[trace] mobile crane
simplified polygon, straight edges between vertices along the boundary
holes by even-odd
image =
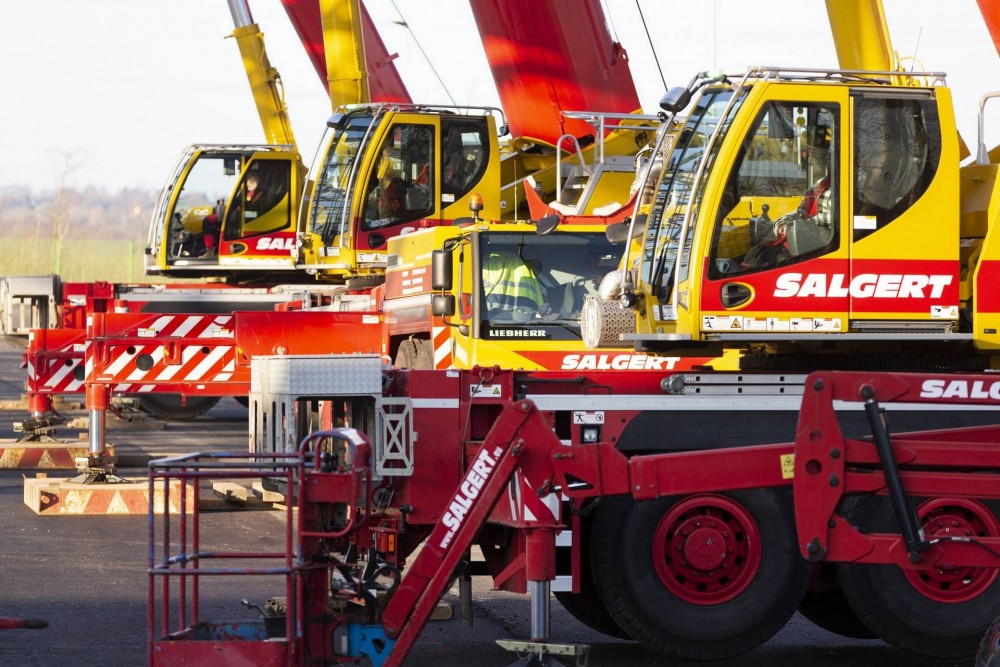
[[[970,657],[997,610],[1000,523],[996,518],[997,425],[908,433],[896,428],[901,412],[996,410],[999,404],[990,375],[819,372],[794,383],[800,392],[725,398],[732,411],[753,409],[750,402],[778,404],[798,418],[794,442],[770,443],[769,433],[749,432],[700,451],[655,452],[639,432],[644,418],[681,420],[708,407],[705,395],[670,393],[662,371],[614,372],[409,371],[386,368],[377,355],[258,357],[251,405],[251,453],[200,454],[151,464],[150,486],[218,477],[273,475],[295,492],[298,522],[289,506],[285,551],[245,554],[260,560],[246,574],[279,574],[285,583],[259,620],[210,619],[197,611],[197,588],[205,573],[220,573],[208,532],[188,523],[188,533],[171,529],[168,516],[151,534],[150,557],[149,664],[193,664],[210,654],[224,665],[265,650],[274,664],[332,663],[361,656],[380,666],[401,664],[442,593],[463,570],[490,575],[497,589],[531,594],[531,640],[510,642],[510,648],[535,654],[535,664],[551,664],[549,653],[583,656],[585,647],[553,644],[547,619],[550,589],[594,629],[636,639],[654,652],[709,661],[746,653],[778,631],[802,600],[812,572],[824,563],[836,568],[860,617],[882,639],[920,656]],[[352,429],[314,432],[308,422],[316,401],[331,401],[330,419],[347,420]],[[484,561],[463,562],[472,544],[480,547]],[[169,609],[194,603],[186,615]],[[937,390],[964,385],[965,393]]]
[[[999,310],[994,298],[998,249],[992,231],[996,216],[996,165],[979,136],[977,162],[960,168],[961,147],[944,73],[905,73],[893,67],[880,4],[874,3],[875,18],[848,22],[859,10],[842,11],[852,3],[827,3],[843,69],[834,71],[758,67],[739,72],[697,75],[688,87],[670,90],[660,105],[670,114],[691,105],[689,114],[654,186],[655,200],[635,216],[629,235],[635,240],[616,285],[591,305],[597,327],[588,331],[591,344],[598,342],[602,313],[618,309],[617,299],[635,318],[636,329],[615,342],[649,351],[739,348],[742,368],[801,370],[819,367],[988,369],[995,367]],[[851,25],[872,25],[873,40],[849,38]],[[849,46],[878,42],[870,54],[850,50]]]
[[[473,192],[487,193],[481,215],[496,221],[504,215],[498,172],[520,175],[546,158],[521,142],[515,160],[500,159],[495,120],[489,113],[465,114],[408,105],[374,105],[350,108],[332,119],[308,180],[304,178],[293,149],[272,145],[241,147],[193,147],[182,156],[159,200],[151,229],[149,272],[178,276],[232,276],[237,283],[167,287],[89,285],[63,287],[64,298],[49,297],[50,304],[62,303],[63,322],[78,322],[80,330],[85,319],[69,313],[112,305],[120,312],[229,312],[272,307],[302,292],[293,283],[346,280],[351,289],[378,284],[390,255],[385,246],[397,232],[441,223],[466,212]],[[38,334],[29,350],[29,385],[37,399],[31,413],[43,416],[48,393],[82,390],[82,331]],[[604,114],[586,114],[598,136],[587,150],[608,158],[621,151],[633,152],[654,133],[647,118],[621,114],[609,121]],[[593,164],[578,206],[591,206],[607,197],[601,193],[633,178],[631,157],[626,164]],[[248,219],[238,199],[252,175],[270,183],[270,197]],[[238,28],[249,68],[261,62],[260,34],[252,23]],[[255,94],[263,121],[283,117],[273,76],[269,95]],[[213,252],[207,252],[201,221],[212,216],[222,225]],[[387,216],[380,210],[383,197],[402,188],[400,209]],[[548,34],[574,33],[571,17],[546,22]],[[429,341],[432,329],[425,324],[404,324],[396,329]],[[589,97],[594,86],[582,84],[583,73],[577,72],[558,88],[565,93],[576,81]],[[310,204],[298,213],[293,199],[305,180]],[[286,121],[272,128],[271,136],[292,138]],[[233,11],[238,25],[246,24],[250,15],[244,4],[241,12]],[[286,222],[298,216],[302,225],[297,235],[287,229]],[[154,413],[178,416],[185,409],[160,407]],[[182,231],[170,236],[165,230],[180,216]],[[222,174],[229,185],[206,198]],[[229,203],[214,213],[210,201],[229,197]],[[296,7],[296,17],[303,19],[303,5],[288,3]],[[587,29],[595,32],[604,25],[590,21]],[[623,59],[616,66],[619,82],[625,65]],[[148,391],[143,401],[149,406],[156,398]],[[562,297],[558,306],[577,311]],[[201,400],[192,415],[211,404]],[[418,159],[432,168],[424,175]],[[628,106],[633,95],[619,95]],[[399,341],[389,343],[394,356]],[[542,363],[537,360],[524,362],[530,367]],[[423,142],[411,149],[410,139]],[[597,69],[597,80],[608,78]]]
[[[987,557],[977,560],[960,560],[949,556],[948,567],[940,568],[936,571],[925,571],[927,578],[916,577],[921,583],[908,579],[917,592],[916,599],[906,597],[907,593],[900,597],[893,598],[889,603],[871,598],[855,598],[854,603],[867,611],[866,621],[882,622],[877,626],[880,633],[896,643],[921,652],[937,651],[939,655],[953,655],[966,654],[970,637],[978,638],[983,626],[973,627],[958,622],[955,616],[961,615],[974,608],[982,612],[982,607],[991,605],[995,595],[995,562]],[[764,641],[768,631],[774,632],[780,624],[781,615],[776,615],[759,603],[758,586],[765,585],[771,600],[777,600],[782,613],[790,614],[797,601],[796,595],[804,589],[803,571],[797,567],[785,568],[780,567],[776,569],[787,576],[768,581],[769,577],[760,577],[757,563],[752,567],[746,567],[739,580],[739,586],[730,586],[731,582],[727,577],[725,581],[712,575],[714,568],[699,566],[713,563],[710,559],[704,563],[695,563],[693,568],[699,578],[686,578],[679,586],[680,598],[698,611],[700,620],[711,612],[717,612],[710,618],[717,620],[726,617],[739,618],[736,605],[741,598],[742,591],[749,590],[741,587],[737,593],[732,591],[744,585],[753,586],[757,605],[750,605],[756,622],[753,634],[755,642]],[[658,650],[676,650],[677,629],[669,625],[670,619],[651,617],[649,610],[655,608],[658,612],[662,612],[661,602],[669,597],[642,597],[629,576],[620,574],[624,562],[631,568],[635,564],[626,557],[634,550],[628,549],[625,542],[613,540],[612,533],[604,532],[605,544],[617,544],[617,549],[604,548],[593,566],[598,568],[613,584],[600,583],[603,588],[599,592],[597,609],[605,612],[604,620],[610,620],[612,626],[618,624],[618,629],[638,637]],[[688,502],[684,495],[698,491],[692,481],[690,486],[679,486],[659,487],[655,481],[649,481],[649,486],[665,493],[676,493],[676,505],[684,510],[671,513],[672,504],[663,503],[645,519],[655,522],[659,519],[664,528],[664,538],[674,535],[668,529],[677,526],[681,526],[690,518],[692,510],[696,519],[706,519],[713,516],[713,510],[728,516],[733,525],[742,527],[755,526],[766,526],[768,530],[782,531],[787,529],[787,513],[783,522],[781,515],[782,503],[773,497],[758,504],[744,496],[722,495],[723,500],[712,501],[713,493],[699,495],[696,502]],[[918,494],[936,495],[945,494],[947,502],[934,499],[922,504],[918,521],[924,521],[929,532],[937,530],[937,522],[943,521],[942,526],[954,521],[959,521],[963,528],[974,534],[991,538],[996,535],[994,511],[989,506],[977,501],[965,501],[960,497],[966,492],[942,491],[942,487],[933,487],[934,482],[929,479],[920,483],[917,488]],[[925,388],[932,393],[938,391],[937,398],[955,401],[965,398],[977,401],[989,401],[992,384],[980,377],[956,378],[945,378],[924,379],[918,386]],[[605,532],[617,527],[620,537],[629,537],[621,528],[630,524],[646,510],[619,498],[605,505],[606,509],[599,510],[601,514],[599,524]],[[854,570],[853,587],[854,595],[867,590],[881,593],[891,590],[898,590],[899,581],[889,583],[881,582],[872,585],[873,569],[868,565],[862,564],[859,570]],[[899,555],[901,542],[897,542],[895,548],[883,541],[869,556],[861,555],[851,549],[857,548],[860,542],[848,533],[844,533],[845,545],[851,545],[847,552],[842,552],[840,557],[849,560],[868,558],[871,563],[881,558],[887,559],[894,548]],[[804,457],[801,470],[796,469],[795,479],[816,481],[819,477],[817,470],[825,470],[829,466],[838,466],[841,457],[831,454],[826,458],[819,459]],[[433,397],[437,399],[451,400],[458,395],[460,402],[465,396],[479,396],[483,384],[496,388],[491,377],[479,376],[468,381],[456,391]],[[704,654],[719,657],[723,643],[731,653],[737,645],[745,645],[746,637],[735,634],[726,636],[724,643],[716,636],[709,640],[702,640],[700,647]],[[758,484],[768,486],[773,484],[774,471],[770,472],[771,477],[747,475],[748,468],[737,465],[733,477],[740,477],[742,481],[736,484]],[[691,479],[698,469],[711,469],[713,473],[721,469],[706,462],[717,459],[697,457],[684,478]],[[846,531],[848,520],[843,518],[839,523],[831,514],[823,515],[820,511],[813,524],[814,528],[833,520],[835,529]],[[608,384],[612,382],[611,375],[599,375],[587,387],[587,391],[601,391],[606,393]],[[389,628],[398,631],[400,627],[400,610],[405,609],[404,602],[397,602],[389,619]],[[637,424],[636,408],[640,407],[629,394],[624,401],[630,414],[621,416],[624,424],[631,416]],[[362,457],[356,463],[343,468],[340,473],[350,469],[352,478],[362,476],[366,466],[361,463]],[[569,413],[576,411],[560,409],[562,417],[553,416],[553,422],[566,430],[565,424],[576,424],[568,419]],[[355,491],[342,489],[335,498],[345,504],[353,501],[358,495]],[[511,382],[496,389],[499,395],[515,396],[517,382]],[[818,542],[819,548],[810,550],[808,545],[812,543],[811,536],[808,542],[798,544],[805,554],[816,553],[825,548],[821,537]],[[722,490],[725,485],[717,479],[707,480],[701,490],[708,488],[713,492]],[[439,429],[441,421],[433,419],[440,413],[425,413],[423,418],[431,420],[431,424],[423,428]],[[901,617],[905,612],[913,613],[915,609],[920,618],[917,624],[908,624]],[[566,488],[578,484],[577,480],[589,481],[590,477],[584,477],[574,474],[573,478],[564,478]],[[412,386],[424,386],[431,376],[412,375]],[[621,495],[628,487],[624,484],[617,486],[610,485],[604,488],[609,493]],[[679,574],[680,566],[667,564],[660,568],[666,575]],[[701,604],[702,600],[699,596],[705,594],[700,585],[713,588],[709,596],[710,604]],[[732,452],[718,457],[717,463],[740,460]],[[859,477],[854,479],[854,483],[861,484],[854,490],[872,489],[864,484],[872,482]],[[589,402],[581,400],[579,413],[587,413],[586,406],[592,407],[596,404],[593,399]],[[759,538],[755,543],[755,547],[772,543],[770,532],[766,538]],[[767,451],[773,457],[788,456],[788,449]],[[654,468],[656,472],[652,477],[667,477],[672,473],[665,469]],[[959,599],[948,592],[956,586],[964,588]],[[540,574],[549,574],[544,564],[539,571],[535,571],[536,581],[541,581]],[[866,513],[866,518],[871,525],[876,525],[877,516]],[[476,417],[484,423],[492,423],[488,416],[477,413]],[[186,640],[198,638],[188,633],[172,638]],[[579,431],[579,438],[593,437],[594,430],[587,431],[592,435],[585,436],[582,425]],[[647,551],[638,550],[644,559],[654,547],[647,544]],[[647,462],[636,456],[634,465],[638,468]],[[842,571],[850,578],[853,566],[845,566]],[[654,383],[658,388],[665,378],[661,375],[656,377]],[[374,530],[377,536],[370,539],[381,540],[386,533]],[[754,517],[762,516],[756,512],[772,513],[758,522]],[[953,457],[955,452],[951,449],[946,456],[953,462],[959,461]],[[853,464],[866,465],[871,461],[851,460]],[[773,567],[772,552],[768,552],[769,567]],[[948,497],[949,492],[959,496],[958,501]],[[420,609],[426,608],[426,601],[420,598]],[[187,645],[175,644],[178,650],[191,647]],[[457,374],[445,375],[438,378],[456,378]],[[979,614],[972,625],[977,625],[983,614]],[[929,619],[932,626],[929,630],[923,624]],[[835,489],[842,487],[831,482],[828,486]],[[600,399],[606,405],[608,400],[603,393]],[[639,530],[639,538],[644,539],[648,536]],[[636,376],[626,382],[641,382]],[[385,544],[398,543],[386,537]],[[553,376],[552,380],[574,379]],[[620,571],[617,579],[610,578],[616,571]],[[497,407],[494,403],[489,409],[496,413]],[[334,499],[332,493],[321,502]],[[764,617],[770,615],[770,623],[764,623]],[[849,385],[855,389],[857,382],[852,380]],[[434,477],[434,483],[439,487],[439,477]],[[692,645],[683,643],[685,652]],[[563,401],[558,405],[571,406],[568,402]],[[305,535],[306,538],[323,537],[315,535]],[[963,564],[957,568],[950,567],[959,562]],[[990,436],[984,433],[984,441],[988,441]],[[427,563],[422,562],[422,575]],[[377,386],[382,387],[381,374]],[[753,511],[747,512],[747,506],[753,507]],[[412,532],[408,540],[416,539]],[[541,432],[551,425],[547,422]],[[837,393],[838,397],[843,398],[847,395]],[[879,510],[884,509],[885,505],[880,503]],[[322,530],[328,530],[331,526],[323,526]],[[334,541],[341,536],[330,536]],[[451,574],[451,568],[442,568],[448,570],[447,575]],[[838,474],[838,480],[847,479]],[[797,488],[796,499],[801,496]],[[581,419],[586,419],[586,414],[581,414]],[[807,435],[813,431],[802,430]],[[935,398],[935,396],[923,396],[923,398]],[[463,452],[469,449],[463,444]],[[400,374],[402,383],[405,374]],[[852,392],[852,396],[857,397],[857,392]],[[403,521],[408,520],[403,512]],[[542,527],[551,530],[551,525]],[[747,609],[742,607],[741,612],[745,613]],[[602,436],[598,430],[598,440]],[[603,576],[598,581],[605,582]],[[933,622],[940,624],[934,628]],[[986,494],[977,497],[987,498]],[[954,613],[945,614],[942,610]],[[371,562],[379,563],[377,558]],[[707,647],[710,642],[714,648]],[[698,544],[697,539],[691,546]],[[593,603],[594,599],[590,598],[589,603]],[[420,483],[429,483],[428,479]],[[817,532],[813,537],[820,537]],[[435,575],[435,582],[440,578]],[[516,441],[512,436],[510,442]],[[445,456],[439,460],[449,459]],[[300,616],[305,620],[306,614]],[[696,640],[688,640],[697,644]],[[364,451],[359,448],[354,451]],[[340,482],[346,481],[341,477]]]
[[[194,278],[236,276],[235,285],[222,282],[157,285],[62,284],[57,277],[50,280],[9,278],[2,281],[2,332],[22,335],[34,329],[28,359],[29,387],[46,387],[39,393],[29,391],[30,410],[34,419],[42,419],[51,409],[50,394],[82,389],[82,353],[86,314],[114,308],[120,312],[160,312],[183,311],[227,313],[239,309],[268,309],[291,298],[279,283],[311,281],[311,276],[291,270],[299,202],[305,174],[284,103],[279,76],[267,59],[262,36],[245,0],[229,0],[235,28],[233,35],[240,51],[256,107],[269,145],[193,146],[185,150],[160,195],[154,213],[147,252],[147,273]],[[324,33],[331,43],[345,45],[353,54],[353,68],[345,64],[329,71],[330,78],[355,80],[352,93],[341,84],[335,105],[367,101],[368,91],[364,70],[358,20],[371,32],[370,21],[355,2],[331,2],[323,3],[322,16],[348,18]],[[215,400],[145,395],[140,401],[144,408],[158,416],[174,418],[193,417],[211,407]],[[376,80],[375,97],[406,92],[396,78],[384,74]],[[258,181],[265,194],[250,208],[243,199],[250,179]],[[318,5],[310,10],[302,3],[287,3],[289,16],[319,18]],[[369,40],[382,70],[393,69],[380,40]],[[205,229],[205,219],[215,228]]]
[[[977,162],[961,168],[962,150],[942,73],[904,73],[894,65],[880,3],[827,3],[842,70],[800,70],[758,67],[736,73],[700,73],[688,87],[669,91],[663,101],[664,112],[675,116],[695,99],[673,145],[657,145],[649,174],[631,224],[612,228],[631,244],[621,266],[583,307],[583,335],[589,346],[618,346],[665,355],[739,353],[740,371],[806,372],[817,368],[986,370],[995,367],[996,338],[991,233],[996,211],[996,165],[979,136]],[[872,598],[858,595],[873,582],[854,580],[838,592],[832,569],[825,572],[829,595],[808,602],[802,613],[830,629],[851,634],[894,635],[919,616],[930,634],[933,614],[956,611],[944,594],[920,585],[905,589],[908,601],[890,613]],[[730,394],[759,393],[758,376],[719,374],[707,382],[728,387]],[[968,397],[989,385],[944,384],[927,392]],[[963,599],[985,614],[996,603],[991,595]],[[685,387],[686,376],[675,378],[672,393],[704,392],[704,388]],[[986,524],[995,525],[995,506],[978,513]],[[838,566],[836,574],[849,577],[858,572]]]
[[[538,186],[551,196],[565,189],[582,212],[602,203],[632,181],[632,156],[646,144],[648,134],[610,126],[591,127],[586,120],[607,117],[593,112],[578,118],[561,116],[566,104],[600,99],[602,112],[630,114],[639,106],[621,47],[610,42],[599,6],[588,0],[586,14],[562,11],[550,3],[521,3],[516,7],[504,6],[506,33],[493,22],[501,8],[476,2],[476,16],[505,107],[516,111],[516,125],[541,136],[519,134],[505,157],[493,142],[497,127],[483,128],[473,113],[462,128],[457,121],[470,110],[388,103],[362,110],[349,107],[369,100],[362,31],[369,21],[358,0],[321,3],[325,60],[333,107],[336,111],[306,179],[276,85],[260,45],[260,36],[244,3],[232,4],[236,33],[269,144],[254,146],[191,146],[182,154],[162,191],[151,222],[146,272],[178,277],[215,276],[237,282],[259,282],[372,280],[385,266],[379,243],[409,223],[444,224],[466,214],[468,193],[475,189],[484,197],[486,218],[516,218],[524,202],[522,179],[534,172]],[[540,39],[593,33],[593,48],[577,49],[586,62],[571,66],[579,56],[565,54],[563,60],[544,59],[532,52],[511,59],[505,45],[512,41],[526,48]],[[383,176],[389,167],[407,196],[405,215],[387,218],[373,203],[392,179]],[[317,59],[314,29],[319,15],[301,3],[287,2],[286,7],[308,51]],[[553,83],[536,103],[523,92],[540,78]],[[560,162],[564,142],[580,164]],[[524,63],[537,57],[550,68],[542,73]],[[249,192],[265,193],[252,209],[245,204]],[[443,171],[460,171],[461,192],[448,182],[456,177]],[[562,167],[578,173],[563,183]]]

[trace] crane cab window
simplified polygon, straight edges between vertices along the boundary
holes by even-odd
[[[485,338],[551,340],[579,340],[581,310],[588,295],[596,294],[601,278],[617,267],[620,250],[611,245],[603,232],[555,232],[545,236],[511,232],[491,232],[480,236],[481,273],[479,277],[481,310],[480,333]]]
[[[485,118],[472,121],[453,121],[443,120],[441,193],[444,203],[451,203],[468,193],[481,178],[486,169],[489,156],[489,142],[487,133],[487,124]]]
[[[435,209],[434,192],[434,130],[431,125],[399,124],[391,128],[379,151],[366,193],[362,230],[369,231],[417,220],[432,215]]]
[[[865,224],[855,224],[854,242],[864,238],[898,218],[926,191],[938,168],[941,149],[940,125],[936,107],[932,99],[884,98],[867,96],[854,99],[854,214],[857,220],[863,217]]]
[[[311,169],[309,180],[315,184],[312,195],[310,213],[307,217],[309,222],[309,231],[322,237],[324,244],[329,244],[343,232],[347,216],[345,208],[352,199],[349,195],[356,177],[357,165],[367,143],[373,120],[371,113],[353,112],[346,117],[342,123],[328,128],[320,147],[320,151]]]
[[[238,175],[246,156],[234,153],[232,154],[200,155],[186,174],[176,197],[170,217],[168,257],[171,262],[180,258],[210,257],[216,250],[214,242],[218,240],[218,221],[223,214],[216,209],[223,206],[233,191],[238,179]]]
[[[725,87],[709,90],[697,100],[672,150],[668,155],[650,210],[641,260],[640,279],[649,284],[661,303],[667,301],[676,278],[682,281],[687,277],[693,232],[684,225],[685,213],[699,208],[707,179],[703,178],[697,192],[693,191],[699,169],[704,165],[705,172],[709,173],[720,152],[721,141],[710,142],[714,133],[725,136],[746,98],[746,91],[733,91]]]
[[[285,160],[255,160],[247,168],[229,206],[223,236],[225,240],[230,241],[284,229],[289,226],[289,204],[288,197],[290,177],[290,163]]]
[[[713,279],[764,270],[809,259],[829,252],[838,245],[837,212],[839,137],[839,115],[837,106],[786,102],[771,102],[764,107],[743,143],[722,196],[713,232],[708,276]]]

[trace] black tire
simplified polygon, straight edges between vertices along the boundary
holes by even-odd
[[[394,365],[398,368],[417,370],[432,370],[434,366],[434,354],[429,340],[411,337],[400,342]]]
[[[995,569],[973,568],[946,568],[930,571],[912,571],[909,575],[899,566],[842,563],[837,566],[838,577],[846,597],[857,615],[879,638],[901,649],[926,657],[955,659],[974,656],[984,634],[1000,608],[1000,580]],[[998,506],[967,499],[936,499],[917,501],[917,510],[923,521],[928,538],[947,534],[1000,536],[1000,523],[996,519]],[[852,515],[852,521],[865,532],[894,533],[899,531],[889,498],[877,497],[860,506]]]
[[[841,636],[858,639],[871,639],[876,638],[875,633],[865,625],[850,606],[843,592],[838,588],[828,590],[807,592],[799,608],[799,612],[807,619],[819,627],[830,632]]]
[[[976,655],[975,667],[1000,667],[1000,617],[997,617],[992,624],[983,637]]]
[[[245,408],[249,408],[249,396],[244,396],[233,396],[234,400],[238,403]]]
[[[604,606],[594,582],[585,583],[581,582],[581,592],[576,594],[568,592],[555,592],[554,596],[571,615],[586,626],[598,632],[615,638],[631,640],[632,639],[617,623]]]
[[[150,415],[162,419],[180,421],[192,420],[208,411],[218,403],[220,397],[202,396],[188,396],[186,401],[182,401],[181,395],[176,394],[144,394],[137,397],[140,409]]]
[[[596,580],[605,606],[618,625],[651,651],[690,660],[719,660],[748,652],[766,641],[781,629],[798,608],[806,590],[813,567],[799,555],[789,490],[785,489],[760,489],[722,494],[707,494],[637,502],[627,497],[606,498],[596,510],[592,527],[591,556]]]
[[[554,596],[572,616],[588,627],[608,636],[631,640],[630,636],[620,627],[605,607],[600,595],[591,564],[589,551],[586,547],[589,541],[590,529],[590,521],[586,519],[582,522],[581,539],[584,546],[580,555],[581,584],[579,593],[561,592],[554,592]]]

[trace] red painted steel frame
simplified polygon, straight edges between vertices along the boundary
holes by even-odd
[[[294,614],[287,620],[284,637],[254,640],[238,630],[251,624],[229,623],[213,624],[200,618],[200,588],[203,578],[222,576],[274,576],[283,578],[285,595],[290,609],[296,605],[294,523],[292,502],[285,509],[285,542],[281,551],[225,551],[207,548],[202,539],[197,491],[199,483],[216,479],[257,479],[263,474],[283,479],[289,489],[297,475],[301,477],[304,458],[297,452],[289,454],[255,455],[244,453],[195,454],[151,462],[149,475],[147,647],[149,667],[174,667],[182,665],[264,665],[276,667],[289,667],[300,663],[301,642]],[[168,499],[170,484],[181,484],[180,506],[177,510],[156,512],[156,491]],[[195,503],[187,503],[188,488],[194,488]],[[198,637],[198,632],[209,632],[213,638]],[[162,539],[162,550],[158,557],[156,543]]]
[[[232,293],[237,303],[244,288],[223,284],[189,283],[173,283],[156,287],[148,285],[121,285],[103,282],[88,283],[62,283],[58,328],[32,330],[25,352],[25,364],[27,368],[27,393],[30,412],[42,414],[52,411],[52,395],[84,394],[85,356],[88,324],[97,316],[122,316],[115,329],[123,338],[134,337],[133,344],[153,345],[154,339],[138,331],[157,318],[170,315],[141,312],[153,304],[151,299],[167,295],[176,304],[191,299],[186,295],[211,293],[217,297]],[[249,311],[261,317],[264,324],[257,325],[253,316],[237,321],[237,329],[244,332],[241,342],[248,355],[275,352],[274,346],[261,348],[277,337],[282,341],[289,328],[299,326],[304,320],[290,318],[282,325],[272,324],[268,319],[269,311]],[[326,340],[326,334],[317,332],[318,324],[307,324],[306,334],[314,334],[290,347],[306,353],[314,351],[314,344],[324,353],[331,348],[318,342]],[[241,386],[215,395],[246,395],[245,387]],[[213,317],[208,313],[190,313],[171,317]],[[217,338],[210,342],[210,347],[222,346],[225,340]],[[254,327],[267,329],[262,337],[257,336]],[[217,317],[227,316],[231,313],[217,313]],[[131,332],[125,322],[133,322]],[[165,388],[159,388],[154,391],[172,391]],[[127,389],[119,388],[118,393],[125,393]],[[143,295],[149,292],[156,292],[148,297]],[[177,339],[169,342],[176,347]]]
[[[423,548],[384,609],[381,626],[397,642],[386,664],[401,664],[467,549],[486,528],[505,530],[521,554],[490,570],[503,579],[511,568],[523,569],[528,577],[553,578],[554,531],[565,528],[554,515],[537,511],[539,499],[558,490],[578,502],[606,495],[627,494],[639,499],[781,485],[793,485],[800,547],[806,558],[897,565],[917,572],[946,562],[949,568],[1000,568],[1000,537],[992,536],[955,541],[936,535],[918,563],[911,562],[900,534],[863,534],[836,513],[843,494],[886,493],[880,465],[869,440],[842,437],[834,402],[872,399],[891,411],[892,402],[976,404],[1000,407],[1000,378],[988,375],[917,375],[857,373],[814,373],[807,381],[795,443],[717,450],[626,457],[607,440],[589,445],[562,443],[552,430],[552,422],[528,400],[515,400],[514,390],[528,379],[565,379],[566,373],[520,373],[487,368],[466,372],[392,371],[389,394],[414,398],[458,395],[453,407],[415,410],[414,429],[438,436],[422,439],[414,469],[432,471],[396,479],[392,507],[372,511],[372,493],[359,494],[357,478],[302,470],[299,517],[316,517],[316,505],[347,503],[361,497],[365,517],[330,535],[305,522],[298,528],[302,554],[321,553],[321,540],[348,540],[361,548],[372,545],[380,528],[401,538],[397,508],[408,502],[420,507],[422,525],[435,524]],[[1000,470],[1000,426],[907,434],[893,438],[892,449],[908,496],[933,496],[953,505],[965,498],[1000,498],[995,472]],[[323,616],[324,603],[296,619],[306,631],[305,644],[313,655],[329,655],[331,627],[348,619]],[[493,510],[499,496],[514,483],[521,497],[530,496],[536,520]],[[660,391],[646,374],[594,373],[605,388]],[[327,591],[330,563],[305,563],[302,585],[313,591]],[[471,398],[470,387],[484,383],[499,388],[499,398]],[[449,504],[464,500],[472,500],[459,524],[448,518]],[[592,383],[553,383],[562,394],[590,392]],[[424,464],[458,459],[466,464],[446,469]],[[494,463],[488,473],[474,467],[485,454]],[[357,455],[347,470],[357,472],[365,463]],[[455,479],[458,487],[450,494],[439,492]],[[313,616],[325,619],[313,628],[306,619]],[[471,411],[472,406],[488,409],[477,417]],[[471,482],[479,491],[473,494],[466,488]],[[485,436],[471,433],[486,426]]]
[[[955,565],[1000,567],[1000,536],[987,536],[968,541],[936,540],[925,550],[919,564],[912,563],[899,535],[863,534],[835,512],[840,501],[846,493],[886,493],[885,474],[879,467],[870,441],[844,438],[834,410],[834,401],[861,401],[869,397],[884,408],[894,402],[1000,406],[1000,380],[991,375],[945,375],[830,372],[812,374],[807,380],[797,432],[794,489],[798,534],[803,555],[810,559],[895,564],[907,568],[926,568],[943,561]],[[1000,430],[996,426],[910,434],[893,439],[893,451],[907,497],[1000,499],[996,474],[1000,467]]]
[[[516,471],[524,472],[528,478],[547,477],[549,452],[561,445],[530,401],[517,401],[501,413],[480,448],[480,455],[488,457],[494,462],[491,475],[481,489],[463,522],[457,529],[443,521],[438,523],[383,613],[382,622],[388,636],[398,638],[394,650],[386,663],[387,667],[401,664],[451,580],[456,568]],[[554,553],[554,529],[561,527],[552,517],[543,516],[527,528],[529,540],[526,561],[532,571],[528,576],[544,574],[546,579],[555,577],[554,569],[547,566],[548,560],[539,551]],[[465,475],[465,482],[476,472],[473,467]],[[461,494],[461,482],[456,492]],[[541,530],[543,535],[533,535]]]
[[[29,412],[33,414],[43,414],[52,411],[51,396],[61,394],[83,393],[84,383],[83,375],[85,331],[80,329],[41,329],[32,331],[25,353],[25,361],[27,368],[27,380],[26,387],[29,404]]]

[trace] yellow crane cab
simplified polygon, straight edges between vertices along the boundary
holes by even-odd
[[[473,191],[486,192],[484,214],[499,217],[500,174],[496,116],[502,114],[497,108],[429,107],[395,105],[356,105],[345,107],[331,118],[310,171],[300,218],[297,268],[329,278],[341,276],[377,280],[387,265],[387,240],[401,232],[447,224],[467,214]]]
[[[268,145],[192,145],[183,152],[161,193],[154,210],[146,254],[146,273],[177,277],[190,276],[231,275],[251,271],[260,275],[294,270],[295,235],[298,193],[302,186],[299,156],[292,146]]]
[[[941,73],[865,72],[755,68],[738,73],[700,74],[689,87],[670,91],[661,106],[676,114],[698,93],[655,186],[655,193],[632,233],[640,248],[625,259],[620,300],[636,314],[636,332],[621,337],[641,349],[660,350],[719,346],[761,351],[772,357],[784,351],[802,360],[835,342],[840,353],[851,349],[887,352],[935,350],[946,355],[941,340],[971,349],[972,334],[962,311],[972,320],[971,269],[963,249],[981,244],[960,231],[959,148],[950,92]]]

